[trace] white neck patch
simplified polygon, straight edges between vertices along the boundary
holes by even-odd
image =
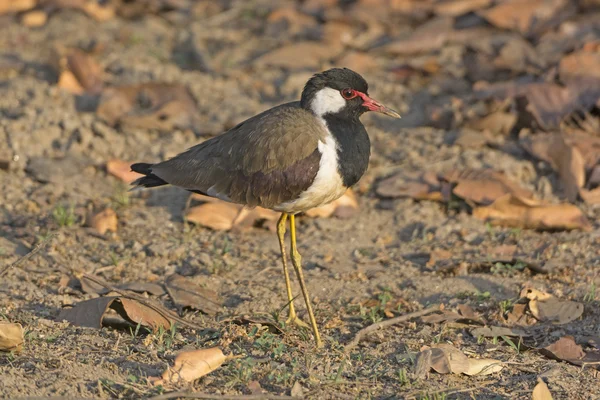
[[[331,88],[325,87],[317,92],[311,104],[311,109],[317,116],[321,117],[329,113],[335,113],[339,111],[346,106],[346,100],[344,99],[339,91]]]

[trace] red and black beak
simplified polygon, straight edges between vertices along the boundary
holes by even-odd
[[[360,96],[363,100],[362,106],[367,108],[369,111],[373,111],[387,115],[394,118],[401,118],[398,112],[390,108],[371,98],[365,94],[361,92],[357,92],[358,96]]]

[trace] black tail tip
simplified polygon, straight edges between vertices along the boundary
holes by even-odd
[[[165,185],[169,184],[162,179],[152,173],[152,168],[153,164],[147,163],[136,163],[131,165],[131,170],[140,174],[144,175],[130,184],[133,186],[132,190],[139,188],[147,188]]]
[[[145,175],[148,175],[152,173],[151,170],[151,166],[152,168],[153,164],[147,163],[135,163],[130,166],[132,171]]]

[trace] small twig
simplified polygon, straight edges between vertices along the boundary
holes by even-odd
[[[358,331],[353,340],[348,343],[344,348],[344,352],[346,353],[350,352],[353,348],[357,346],[362,339],[368,334],[380,329],[382,329],[399,323],[408,321],[408,320],[426,315],[431,313],[435,311],[439,311],[439,305],[435,305],[422,310],[407,314],[394,318],[382,321],[371,325]]]
[[[187,398],[204,399],[227,400],[293,400],[300,399],[299,397],[295,397],[283,395],[270,395],[266,394],[248,395],[219,395],[203,393],[198,393],[182,391],[177,392],[173,392],[160,395],[149,398],[149,400],[165,400],[177,398]]]
[[[34,255],[40,251],[56,234],[52,233],[45,238],[36,245],[31,251],[14,262],[3,267],[0,271],[0,277],[4,275],[8,270],[21,264],[29,259]]]
[[[155,305],[142,296],[135,293],[119,289],[107,284],[107,283],[101,281],[90,275],[84,274],[84,277],[101,286],[124,297],[130,298],[139,302],[155,311],[168,320],[174,321],[191,328],[201,330],[205,328],[182,318],[161,306]]]

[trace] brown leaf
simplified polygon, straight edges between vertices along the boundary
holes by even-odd
[[[575,5],[568,0],[532,0],[525,2],[521,0],[508,0],[495,5],[490,9],[477,12],[485,19],[492,24],[500,28],[508,29],[517,31],[521,33],[525,36],[530,36],[539,34],[559,24],[564,20],[573,15],[576,11]]]
[[[162,314],[136,300],[124,297],[110,296],[112,297],[101,297],[81,302],[77,304],[73,307],[64,309],[59,313],[58,320],[66,320],[73,325],[100,329],[103,325],[103,320],[109,307],[113,309],[122,317],[135,325],[138,324],[149,327],[154,330],[162,326],[162,328],[169,329],[172,323]]]
[[[79,95],[84,93],[85,91],[75,76],[72,72],[68,70],[63,70],[60,74],[57,86],[62,89],[67,91],[73,94]]]
[[[526,337],[531,335],[522,330],[510,328],[494,326],[488,327],[483,327],[472,329],[471,334],[475,337],[481,337],[479,336],[488,337],[499,337],[503,336],[514,337]]]
[[[300,399],[304,398],[304,391],[302,386],[299,381],[296,381],[292,387],[290,394],[292,397]]]
[[[525,295],[529,300],[529,308],[534,317],[541,321],[551,321],[557,324],[565,324],[573,321],[577,319],[583,314],[584,308],[583,304],[578,302],[558,299],[546,293],[531,288],[527,288],[522,291],[521,296]]]
[[[445,374],[452,373],[456,374],[465,373],[469,370],[469,360],[466,355],[451,345],[447,344],[438,344],[431,347],[432,355],[431,360],[433,369],[440,374]]]
[[[463,373],[470,376],[482,376],[489,375],[493,373],[501,371],[503,369],[503,365],[501,361],[494,359],[469,359],[469,365],[467,370]]]
[[[334,58],[340,53],[339,49],[333,48],[328,45],[315,42],[297,42],[271,51],[258,58],[254,63],[260,67],[271,67],[284,68],[289,70],[308,69],[315,70],[320,68],[326,61]],[[303,57],[297,57],[300,53]]]
[[[101,234],[104,234],[108,231],[117,232],[118,222],[117,215],[115,211],[109,208],[108,208],[100,212],[92,215],[88,219],[87,224]]]
[[[141,282],[128,282],[121,284],[117,285],[117,288],[125,290],[129,290],[133,292],[142,293],[148,293],[157,296],[159,296],[165,293],[165,291],[161,285],[155,283],[147,282]]]
[[[127,128],[155,129],[167,132],[176,129],[193,129],[199,126],[195,99],[187,88],[181,85],[156,82],[136,85],[106,88],[102,93],[97,111],[97,115],[112,126],[120,125]]]
[[[32,28],[33,27],[39,27],[45,25],[49,16],[44,11],[40,10],[34,10],[26,13],[21,17],[21,22],[24,26]]]
[[[73,74],[82,88],[87,92],[93,94],[100,93],[103,85],[102,70],[98,64],[95,61],[92,56],[77,49],[72,49],[67,56],[67,67]]]
[[[112,175],[127,183],[130,183],[144,175],[138,173],[131,170],[131,163],[117,159],[113,159],[108,161],[106,165],[107,172]]]
[[[415,367],[414,371],[415,379],[420,380],[425,378],[432,367],[432,351],[429,347],[417,353],[415,361]]]
[[[0,351],[9,352],[21,352],[24,341],[24,333],[22,325],[18,323],[12,323],[8,322],[0,321]]]
[[[552,134],[548,135],[536,135],[532,138],[526,138],[521,141],[522,145],[529,153],[542,160],[549,162],[558,173],[564,186],[567,199],[571,202],[576,202],[580,189],[585,185],[585,161],[581,153],[575,145],[573,141],[569,140],[562,134]]]
[[[379,182],[376,188],[376,194],[381,197],[390,198],[400,198],[409,197],[418,200],[427,200],[442,201],[443,199],[439,182],[436,175],[430,172],[422,173],[407,173],[403,172],[391,176]]]
[[[0,2],[0,15],[11,13],[15,13],[25,11],[33,8],[36,6],[37,0],[4,0]]]
[[[586,353],[583,351],[582,347],[577,344],[572,336],[566,336],[561,338],[557,341],[546,347],[540,350],[540,354],[541,353],[548,357],[556,359],[562,361],[572,361],[579,360],[585,357]]]
[[[482,118],[471,121],[466,125],[469,127],[476,130],[490,132],[494,134],[501,134],[507,136],[511,133],[517,121],[518,117],[516,113],[512,113],[499,110],[491,113]]]
[[[588,51],[577,51],[566,55],[561,59],[558,68],[560,77],[563,82],[567,82],[575,80],[585,79],[600,80],[600,53],[596,53]]]
[[[165,284],[166,288],[174,303],[181,307],[190,307],[201,311],[209,315],[214,315],[222,309],[222,301],[216,292],[198,285],[190,279],[177,274],[173,274],[166,279]]]
[[[352,189],[348,189],[343,196],[326,205],[311,209],[305,212],[306,215],[313,218],[330,218],[332,215],[342,219],[349,218],[355,215],[358,209],[358,203]]]
[[[225,362],[234,357],[224,355],[220,348],[212,348],[181,352],[176,356],[173,367],[166,370],[162,375],[162,379],[156,378],[152,379],[153,386],[161,385],[180,382],[180,381],[191,382],[199,378],[212,372],[221,366]]]
[[[475,11],[486,8],[492,4],[492,0],[449,0],[451,1],[440,2],[436,3],[433,7],[434,12],[439,15],[452,16],[454,17],[466,14]]]
[[[457,184],[452,190],[455,195],[466,200],[474,202],[478,204],[488,205],[508,194],[513,194],[520,197],[524,197],[528,198],[533,196],[533,192],[523,188],[507,179],[504,174],[491,170],[469,170],[459,171],[455,170],[445,174],[444,179],[451,183]]]
[[[219,201],[221,202],[215,202],[205,203],[201,205],[190,208],[184,216],[185,220],[215,230],[229,230],[234,226],[234,221],[242,209],[242,206],[230,203]]]
[[[592,190],[582,189],[580,191],[580,195],[583,200],[588,204],[599,204],[600,202],[600,187],[596,188]]]
[[[549,390],[548,386],[546,384],[542,379],[538,377],[538,382],[534,389],[532,393],[532,400],[553,400],[552,394]]]
[[[518,197],[512,194],[508,194],[499,198],[489,206],[478,207],[473,210],[473,217],[490,222],[492,224],[530,229],[549,230],[565,230],[578,229],[587,230],[591,229],[591,224],[579,208],[567,203],[559,204],[548,204],[535,200]]]

